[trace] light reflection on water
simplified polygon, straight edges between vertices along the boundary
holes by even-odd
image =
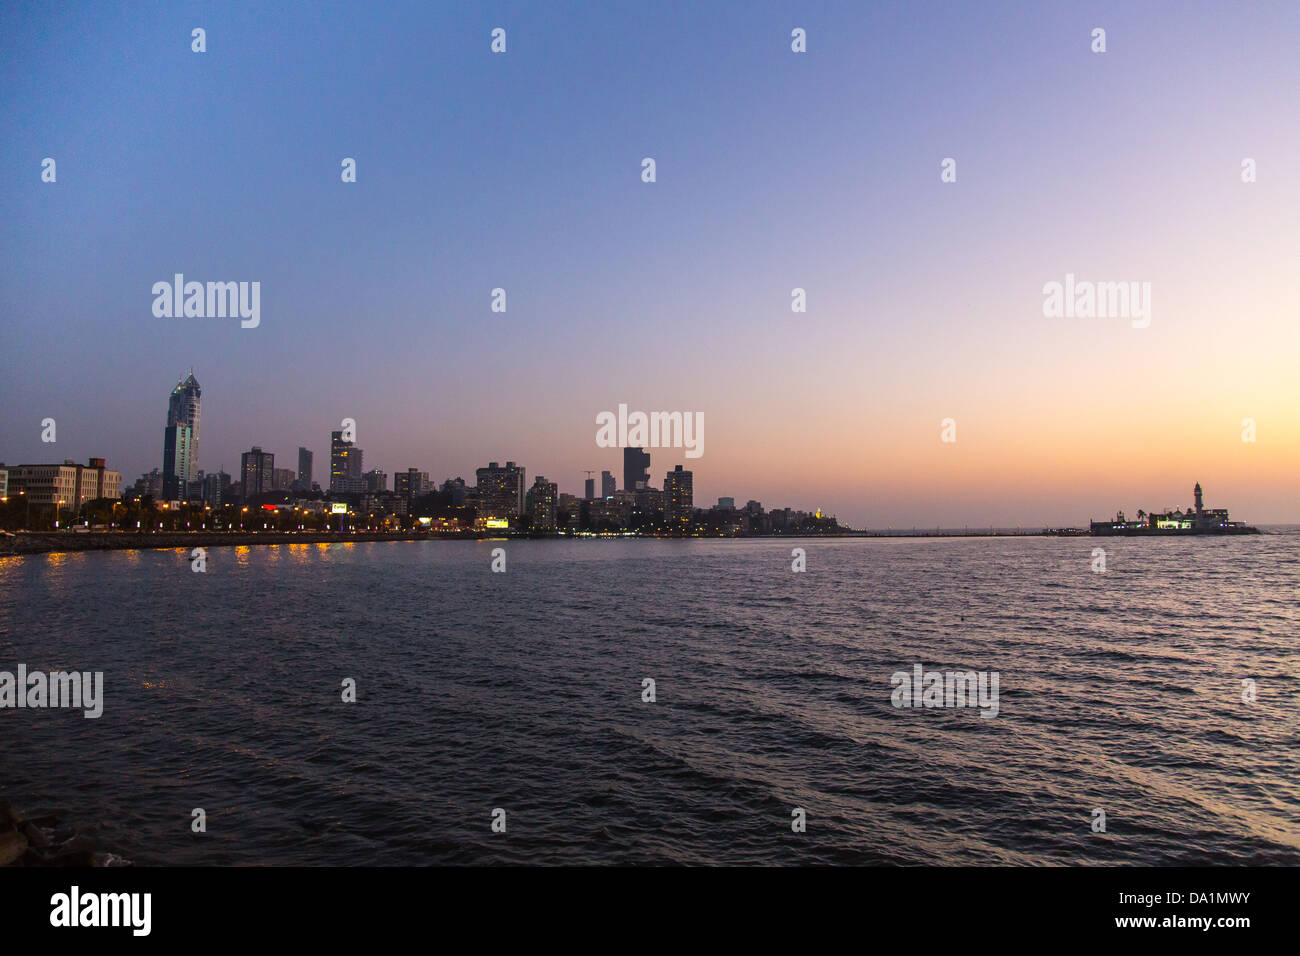
[[[1300,534],[1252,539],[1107,540],[1107,574],[1091,573],[1092,539],[837,540],[319,543],[207,549],[207,573],[192,573],[187,549],[0,559],[0,668],[104,670],[105,714],[98,721],[59,711],[0,711],[4,796],[26,807],[59,806],[118,853],[143,863],[709,862],[838,863],[1300,863],[1297,722]],[[999,671],[1000,716],[984,721],[970,711],[893,709],[889,675],[919,662],[929,668]],[[487,824],[492,806],[509,808],[511,840],[491,840]],[[189,808],[209,810],[208,839],[190,838]],[[808,809],[809,831],[795,838],[788,825],[792,806]],[[508,573],[490,573],[492,547],[508,549]],[[808,572],[790,573],[790,548],[806,548]],[[1091,834],[1089,813],[1105,807],[1109,832]],[[358,704],[339,701],[345,677],[358,681]],[[658,701],[641,703],[642,678],[656,679]],[[1257,681],[1258,701],[1242,703],[1242,679]]]

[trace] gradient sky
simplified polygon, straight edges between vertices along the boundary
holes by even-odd
[[[1300,3],[1125,3],[394,3],[377,12],[344,3],[7,4],[0,16],[0,196],[6,228],[0,234],[0,459],[10,464],[103,456],[127,481],[161,464],[168,391],[191,365],[204,390],[199,467],[237,472],[240,453],[256,443],[293,468],[299,444],[315,451],[317,481],[326,477],[329,432],[354,417],[367,468],[428,470],[438,480],[509,458],[579,494],[586,469],[621,471],[621,451],[595,447],[595,415],[618,408],[704,412],[704,457],[652,449],[653,481],[680,462],[694,469],[697,506],[722,496],[833,513],[856,527],[1076,524],[1123,509],[1186,506],[1199,479],[1210,505],[1256,523],[1300,522],[1300,56]],[[150,287],[179,271],[189,279],[261,281],[262,326],[244,331],[234,319],[154,319]],[[1070,272],[1082,279],[1152,282],[1152,327],[1134,330],[1127,319],[1044,319],[1042,286]],[[488,51],[495,26],[508,30],[508,54]],[[341,158],[357,159],[358,183],[340,183]],[[789,51],[794,26],[808,30],[808,54]],[[507,289],[508,313],[490,312],[490,289]],[[43,417],[57,419],[58,444],[40,443]],[[954,156],[959,181],[941,184],[939,162]],[[208,53],[190,52],[192,27],[206,28]],[[808,290],[808,313],[790,312],[794,286]],[[43,157],[57,159],[58,183],[40,182]],[[1091,29],[1106,28],[1108,53],[1091,53]],[[656,158],[658,182],[640,182],[642,157]],[[1241,183],[1242,158],[1257,160],[1258,182]],[[957,443],[939,442],[945,417],[957,420]],[[1257,421],[1258,442],[1241,442],[1241,420]]]

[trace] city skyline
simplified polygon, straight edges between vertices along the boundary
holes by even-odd
[[[538,475],[530,488],[525,467],[510,459],[501,467],[496,460],[474,470],[475,484],[468,487],[461,476],[448,476],[441,483],[417,467],[362,472],[362,449],[342,436],[355,433],[355,421],[344,419],[346,430],[330,431],[330,475],[326,488],[312,481],[312,451],[300,445],[297,450],[298,470],[274,467],[274,453],[255,446],[240,455],[240,468],[233,481],[223,469],[209,474],[196,467],[201,391],[192,368],[170,393],[162,469],[142,473],[134,485],[137,496],[153,477],[163,500],[195,501],[220,507],[225,497],[223,482],[230,484],[242,501],[271,492],[290,492],[328,497],[355,495],[405,496],[410,499],[459,486],[453,502],[459,505],[467,488],[473,491],[479,517],[530,516],[533,530],[556,530],[556,505],[567,497],[578,503],[596,501],[594,470],[587,470],[582,495],[559,491],[559,484]],[[686,528],[698,511],[795,511],[807,515],[803,509],[769,505],[765,510],[758,499],[749,499],[745,508],[736,509],[735,496],[718,496],[716,506],[693,500],[694,472],[679,464],[665,473],[661,488],[654,485],[650,452],[642,446],[622,446],[624,483],[620,490],[610,470],[601,470],[600,497],[653,495],[638,507],[661,512],[665,529]],[[1198,481],[1193,490],[1194,505],[1157,512],[1138,509],[1136,521],[1129,521],[1120,507],[1114,520],[1091,521],[1091,534],[1184,528],[1230,522],[1228,509],[1203,509],[1203,490]],[[19,470],[43,470],[52,483],[46,493],[61,482],[79,489],[68,498],[84,503],[97,496],[80,493],[82,466],[66,459],[61,466],[54,462],[24,462]],[[99,468],[98,487],[104,488],[105,459],[90,458],[90,469]],[[119,473],[110,469],[114,487],[126,495],[129,490]],[[0,476],[8,480],[7,466],[0,462]],[[815,518],[823,518],[822,508],[815,508]],[[67,473],[76,478],[48,477]]]
[[[682,471],[683,465],[675,460],[663,470],[665,476],[656,482],[654,474],[659,468],[653,455],[667,454],[697,467],[685,469],[687,474],[704,475],[698,469],[704,462],[700,459],[686,459],[681,449],[630,447],[597,449],[605,455],[615,452],[620,459],[617,469],[585,469],[581,474],[598,473],[603,477],[596,479],[579,477],[570,482],[557,481],[558,493],[570,495],[580,500],[586,499],[589,480],[601,489],[598,497],[608,497],[616,491],[631,491],[643,470],[648,477],[648,487],[658,492],[670,494],[669,484],[675,470]],[[327,473],[325,483],[315,482],[322,493],[367,493],[366,478],[376,471],[387,480],[383,491],[398,491],[398,483],[419,475],[430,491],[467,474],[480,477],[489,469],[479,465],[460,471],[451,471],[439,478],[436,469],[415,463],[394,468],[374,464],[371,470],[362,473],[362,449],[359,442],[340,442],[341,429],[330,429],[330,453],[325,456],[334,471],[337,446],[348,449],[342,457],[350,483],[337,484],[335,475]],[[222,466],[209,471],[198,466],[197,455],[192,453],[183,458],[192,471],[191,482],[198,482],[200,473],[205,475],[204,490],[212,478],[226,475],[245,495],[276,489],[289,490],[289,485],[299,480],[304,459],[309,468],[315,456],[311,445],[297,445],[298,470],[274,468],[275,451],[253,444],[234,454],[240,466],[232,472]],[[167,438],[169,442],[174,421],[187,416],[194,422],[194,435],[198,433],[200,387],[192,366],[185,377],[179,379],[169,396]],[[759,500],[765,508],[790,508],[836,516],[833,510],[803,500],[775,502],[750,494],[743,489],[734,489],[734,494],[693,496],[695,509],[715,507],[710,502]],[[924,520],[911,523],[918,528],[996,527],[1001,528],[1032,526],[1039,523],[1042,528],[1080,526],[1086,523],[1080,519],[1053,522],[1045,521],[1040,523],[1017,521],[1008,523],[963,521],[952,524]],[[165,441],[162,451],[162,463],[143,470],[115,468],[122,476],[121,487],[125,493],[137,479],[158,469],[165,489],[167,485],[167,457],[170,446]],[[96,454],[64,457],[50,454],[26,459],[10,455],[7,466],[42,464],[46,465],[104,459]],[[1169,488],[1164,498],[1155,497],[1147,500],[1158,501],[1172,511],[1181,505],[1177,493]],[[250,456],[254,456],[257,487],[251,492],[244,489]],[[868,529],[892,527],[903,528],[907,523],[873,525],[856,523],[840,518],[845,527]],[[521,513],[525,512],[524,498],[531,485],[524,479],[516,489]],[[1122,501],[1087,517],[1106,516],[1126,507]],[[271,471],[285,472],[285,481],[272,484]],[[1296,524],[1292,521],[1271,521],[1254,519],[1253,524]],[[192,483],[195,498],[208,493]],[[197,436],[187,446],[197,450]],[[507,467],[515,467],[515,459],[507,459]],[[490,468],[495,468],[499,456],[491,461]],[[52,448],[52,443],[40,445],[45,449]],[[623,480],[618,482],[612,475],[621,475]],[[163,498],[173,498],[164,489]],[[1234,511],[1239,515],[1244,512],[1239,507]]]
[[[810,11],[759,2],[742,16],[670,3],[652,10],[588,9],[579,22],[522,4],[464,14],[403,3],[365,17],[314,19],[308,33],[290,10],[205,10],[208,52],[190,52],[193,12],[156,7],[82,12],[89,45],[16,8],[0,13],[4,99],[0,191],[13,227],[0,236],[0,310],[11,317],[0,384],[0,448],[9,462],[109,457],[127,477],[160,467],[155,384],[193,365],[205,391],[201,467],[231,473],[254,444],[288,461],[301,445],[325,462],[324,437],[352,417],[368,462],[450,477],[511,458],[576,493],[588,469],[623,474],[618,451],[594,445],[594,416],[608,408],[689,409],[708,417],[709,450],[699,462],[658,449],[653,471],[694,467],[699,500],[728,496],[821,509],[856,527],[1079,524],[1131,502],[1177,507],[1190,476],[1255,524],[1300,523],[1300,396],[1294,267],[1300,131],[1281,121],[1300,75],[1288,39],[1300,32],[1300,9],[1278,2],[1226,19],[1211,5],[1052,5],[1003,16],[980,9],[831,3]],[[174,277],[260,283],[260,321],[155,316],[153,285]],[[1149,284],[1147,327],[1122,318],[1047,317],[1044,288],[1073,280]],[[500,18],[512,37],[508,55],[492,56],[485,37]],[[807,29],[807,54],[790,52],[791,27]],[[39,442],[44,418],[59,422],[57,445]],[[58,160],[57,182],[40,181],[42,157]],[[1109,31],[1104,56],[1089,49],[1096,25]],[[638,57],[623,57],[619,37],[637,36]],[[356,159],[356,182],[340,181],[342,159]],[[643,158],[656,159],[657,181],[641,180]],[[806,292],[806,312],[791,311],[793,289]],[[949,418],[958,440],[940,441]]]

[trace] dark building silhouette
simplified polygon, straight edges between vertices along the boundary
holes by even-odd
[[[242,497],[246,501],[252,496],[273,490],[274,454],[262,452],[261,447],[255,446],[249,451],[241,455],[241,485]]]
[[[189,463],[192,452],[192,432],[190,427],[182,422],[166,426],[164,439],[162,495],[167,500],[178,500],[184,497],[188,486],[188,479],[185,477],[189,470]]]
[[[639,447],[626,447],[624,451],[624,489],[628,491],[634,491],[648,484],[649,480],[650,454]]]

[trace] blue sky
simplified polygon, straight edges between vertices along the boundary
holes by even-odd
[[[698,504],[722,495],[835,512],[854,524],[1067,523],[1123,507],[1179,505],[1195,479],[1251,520],[1297,521],[1296,236],[1300,5],[1201,3],[589,3],[244,4],[10,4],[0,16],[0,197],[9,227],[0,234],[0,306],[6,341],[0,372],[0,458],[11,463],[103,455],[129,479],[161,463],[167,392],[191,365],[205,390],[200,467],[236,469],[240,452],[257,443],[292,468],[299,444],[314,449],[320,478],[330,429],[352,416],[369,467],[427,469],[440,480],[509,457],[579,493],[585,468],[621,470],[621,456],[594,446],[595,414],[618,407],[703,411],[708,445],[695,467]],[[1162,310],[1144,337],[1123,322],[1053,325],[1042,319],[1040,287],[1070,271],[1100,279],[1151,279]],[[154,319],[150,286],[179,272],[191,279],[261,281],[262,324],[252,331],[226,319]],[[686,460],[678,450],[653,453],[652,478]],[[1243,156],[1258,157],[1260,181],[1245,187],[1236,174]],[[938,446],[939,419],[959,421],[956,447]],[[1258,418],[1260,442],[1242,448],[1238,422]],[[939,184],[939,160],[958,158],[958,183]],[[790,313],[790,288],[808,289],[809,313]],[[58,445],[41,445],[39,421],[58,420]],[[508,53],[490,53],[490,30],[507,29]],[[357,159],[358,182],[340,183],[341,158]],[[808,30],[808,54],[790,52],[794,26]],[[58,183],[39,181],[44,156],[57,159]],[[489,311],[492,288],[507,289],[508,312]],[[1107,53],[1089,51],[1093,27],[1107,29]],[[644,156],[656,158],[658,182],[640,182]],[[190,52],[193,27],[207,30],[207,53]]]

